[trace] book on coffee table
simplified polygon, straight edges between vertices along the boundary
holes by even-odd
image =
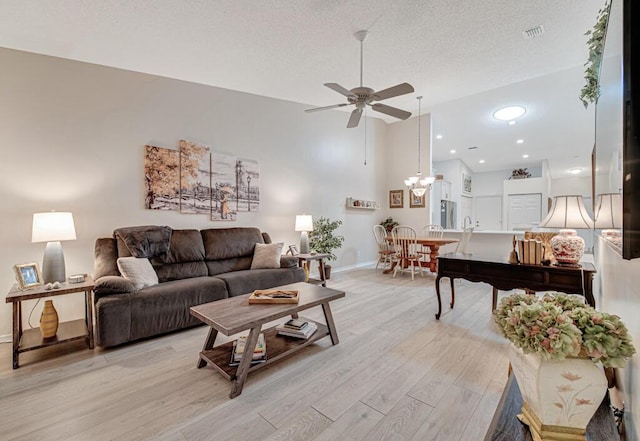
[[[244,354],[247,336],[242,336],[234,341],[232,350],[231,359],[229,365],[232,366],[238,366]],[[261,333],[258,338],[252,357],[251,364],[263,363],[267,360],[266,347],[266,341],[263,333]]]
[[[249,304],[260,304],[269,303],[273,304],[290,303],[298,303],[299,299],[298,292],[297,290],[290,290],[268,289],[266,290],[255,290],[249,298]]]
[[[297,330],[291,328],[286,326],[286,324],[276,326],[276,329],[279,335],[296,338],[307,339],[313,335],[317,330],[317,324],[314,322],[305,322],[305,325],[301,329]]]

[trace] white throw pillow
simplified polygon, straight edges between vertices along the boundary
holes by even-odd
[[[120,272],[124,278],[132,282],[132,283],[137,291],[145,287],[156,285],[159,283],[157,275],[151,264],[147,258],[125,257],[117,259],[117,265]]]
[[[255,245],[253,258],[251,266],[251,269],[275,269],[280,268],[280,260],[284,243],[263,244],[257,243]]]

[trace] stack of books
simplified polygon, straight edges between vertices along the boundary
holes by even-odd
[[[229,365],[232,366],[238,366],[244,354],[247,338],[247,336],[240,336],[233,344],[232,356]],[[267,360],[266,347],[266,342],[263,332],[258,336],[258,341],[254,350],[251,364],[263,363]]]
[[[521,264],[540,265],[543,259],[544,261],[545,248],[541,240],[535,239],[526,239],[524,240],[518,240],[518,251],[519,261]]]
[[[314,322],[309,322],[296,319],[291,319],[285,323],[277,326],[276,329],[278,331],[278,335],[280,335],[298,338],[307,339],[314,334],[317,329],[317,324]]]

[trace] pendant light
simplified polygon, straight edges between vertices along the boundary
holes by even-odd
[[[423,197],[426,192],[435,179],[434,177],[430,177],[422,178],[420,170],[420,161],[421,157],[420,153],[421,127],[421,102],[422,96],[417,97],[419,102],[418,123],[418,170],[416,175],[404,180],[404,182],[407,187],[415,196],[420,198]]]

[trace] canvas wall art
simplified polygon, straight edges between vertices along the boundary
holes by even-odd
[[[145,208],[157,210],[173,210],[178,211],[180,207],[180,162],[179,151],[148,145],[144,146],[144,168],[145,190]]]
[[[237,212],[244,212],[259,211],[260,207],[260,175],[259,164],[256,160],[238,158],[236,164],[237,202]]]
[[[211,156],[210,147],[187,141],[183,140],[179,141],[180,161],[180,213],[209,213],[211,210]]]
[[[211,190],[212,194],[211,215],[211,220],[237,220],[237,191],[236,193],[237,179],[236,165],[237,160],[235,156],[216,152],[211,153]]]

